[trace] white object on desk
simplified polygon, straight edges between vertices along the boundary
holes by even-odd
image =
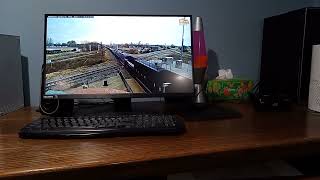
[[[315,111],[320,112],[320,45],[313,45],[312,50],[311,70],[310,79],[309,89],[308,108],[311,110]]]
[[[223,69],[219,69],[221,70],[218,70],[218,77],[215,78],[217,79],[224,80],[228,79],[232,79],[233,78],[233,74],[231,69],[225,69],[227,70]]]

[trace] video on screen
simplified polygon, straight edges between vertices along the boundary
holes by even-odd
[[[144,93],[150,94],[173,93],[193,93],[192,69],[191,22],[190,17],[176,16],[175,17],[169,16],[48,16],[47,19],[45,58],[46,56],[45,77],[45,95],[82,94],[100,94],[105,95],[133,93],[137,94]]]

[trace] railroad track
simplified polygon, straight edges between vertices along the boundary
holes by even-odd
[[[92,56],[98,53],[91,53],[89,54],[83,54],[70,57],[66,57],[54,59],[47,59],[49,60],[53,63],[57,62],[61,62],[68,61],[80,58],[84,58]]]
[[[91,83],[111,77],[117,74],[120,69],[121,68],[117,65],[111,65],[111,66],[100,68],[93,70],[88,70],[88,72],[78,74],[71,76],[66,77],[55,80],[49,81],[46,84],[46,91],[49,90],[50,90],[59,83],[63,82],[70,85],[70,87],[73,87],[78,86],[84,84]]]
[[[133,91],[125,78],[122,72],[120,70],[119,73],[121,79],[125,86],[127,90],[127,92],[133,93]]]
[[[192,58],[191,54],[185,53],[184,51],[183,56],[185,56],[187,58]],[[172,53],[173,52],[179,54],[181,53],[181,51],[176,49],[173,49]]]
[[[54,55],[47,55],[47,59],[49,59],[53,61],[61,60],[75,57],[86,55],[96,54],[99,51],[93,51],[89,52],[77,52],[67,53],[69,54],[65,53]]]

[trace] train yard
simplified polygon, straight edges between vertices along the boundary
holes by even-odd
[[[114,76],[118,73],[119,69],[119,67],[115,65],[111,65],[109,66],[107,65],[103,67],[98,67],[88,68],[85,72],[81,73],[77,73],[73,75],[50,81],[47,81],[46,90],[50,90],[55,88],[53,87],[60,85],[60,87],[64,85],[66,88],[70,87],[70,88],[79,86],[80,85],[86,85]]]
[[[185,63],[181,60],[174,58],[179,57],[179,53],[177,53],[176,49],[169,49],[156,51],[148,53],[140,54],[130,54],[120,49],[109,48],[110,50],[115,56],[125,69],[129,72],[132,77],[134,77],[144,90],[145,92],[150,93],[156,94],[163,93],[174,93],[179,92],[184,93],[191,93],[193,88],[192,75],[191,52],[189,57],[191,58],[184,60],[189,63]]]
[[[184,52],[181,57],[181,52],[178,47],[137,54],[130,54],[119,49],[105,47],[94,51],[85,51],[65,52],[54,54],[47,54],[46,79],[46,84],[45,89],[47,94],[89,94],[136,93],[170,93],[179,92],[184,89],[188,90],[192,89],[192,60],[190,52]]]
[[[50,63],[46,65],[50,67],[51,63],[69,62],[83,60],[87,57],[102,53],[103,57],[99,57],[100,59],[94,61],[99,63],[95,64],[83,65],[79,67],[70,69],[63,69],[59,71],[47,73],[46,76],[46,85],[45,89],[47,93],[86,93],[88,94],[96,92],[105,93],[142,93],[143,89],[139,85],[129,74],[123,67],[121,67],[117,60],[108,49],[105,49],[104,52],[85,52],[81,53],[77,52],[69,52],[51,55],[49,55]]]
[[[181,58],[181,53],[180,49],[176,47],[177,48],[173,48],[156,51],[151,52],[147,53],[137,54],[131,54],[124,52],[120,49],[113,49],[114,52],[122,54],[124,56],[130,56],[136,59],[136,60],[149,66],[156,66],[180,75],[189,79],[192,79],[192,55],[190,51],[186,52],[183,53]]]
[[[180,59],[181,61],[181,50],[180,50],[177,48],[172,48],[168,49],[157,51],[152,52],[143,54],[129,54],[136,58],[144,59],[146,60],[150,60],[161,59],[167,57],[171,57],[175,59]],[[192,56],[190,52],[185,52],[184,54],[183,52],[182,58],[186,63],[190,63],[187,61],[190,61],[192,58]]]

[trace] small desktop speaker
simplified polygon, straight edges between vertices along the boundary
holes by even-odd
[[[21,57],[20,46],[20,38],[16,36],[4,35],[0,34],[0,115],[8,113],[24,107],[24,101],[22,71]]]
[[[308,107],[309,109],[315,111],[320,112],[320,69],[320,45],[313,45],[312,52],[311,68],[310,83],[309,88]]]
[[[308,101],[312,52],[313,45],[320,44],[320,23],[318,23],[320,19],[320,8],[304,8],[283,14],[266,18],[264,21],[264,25],[262,47],[259,91],[263,94],[269,94],[273,96],[286,95],[295,103],[306,105]]]

